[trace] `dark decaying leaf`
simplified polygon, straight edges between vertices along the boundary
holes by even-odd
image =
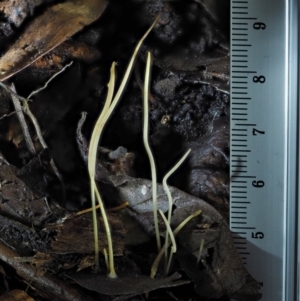
[[[196,141],[191,142],[187,145],[192,149],[189,159],[189,165],[190,171],[188,175],[188,179],[187,192],[195,196],[202,198],[213,206],[227,219],[229,214],[229,177],[228,173],[229,153],[229,123],[228,118],[222,118],[214,120],[211,125],[209,133],[208,133]]]
[[[133,209],[137,214],[152,212],[152,182],[146,179],[134,178],[124,175],[112,175],[108,178],[114,185],[117,190],[120,199],[128,201],[131,209]],[[223,219],[220,215],[213,207],[203,200],[196,197],[190,195],[174,187],[169,187],[173,200],[173,204],[178,208],[183,208],[192,204],[200,204],[202,209],[205,210],[211,214],[212,218],[219,219]],[[159,209],[165,212],[168,210],[168,200],[162,185],[158,183],[157,188],[158,209]]]
[[[46,202],[41,198],[42,196],[38,196],[19,178],[15,174],[19,171],[11,165],[4,164],[0,166],[0,180],[1,184],[0,199],[0,213],[14,218],[22,222],[27,223],[33,224],[38,224],[44,219],[51,213],[48,208]],[[39,188],[42,189],[43,185]],[[30,179],[28,175],[28,180]],[[25,174],[22,175],[26,176]]]
[[[215,120],[211,123],[209,131],[207,134],[196,141],[190,142],[189,146],[192,150],[191,154],[189,157],[189,162],[193,168],[212,168],[217,169],[224,168],[228,167],[229,157],[229,122],[228,118],[223,117]]]
[[[186,269],[187,274],[202,288],[196,291],[203,296],[210,297],[227,295],[238,300],[259,300],[261,296],[258,283],[251,276],[247,271],[244,266],[238,252],[234,246],[230,231],[227,223],[218,211],[203,200],[187,194],[174,187],[169,187],[175,207],[171,223],[173,228],[177,227],[185,218],[200,209],[202,210],[201,215],[194,220],[188,223],[179,235],[178,243],[183,247],[188,258],[187,262],[191,265],[192,271]],[[127,176],[110,176],[109,178],[114,184],[118,191],[119,197],[128,201],[130,206],[127,212],[131,209],[136,213],[132,213],[148,234],[154,235],[153,223],[152,202],[151,181],[147,180],[131,178]],[[196,260],[202,238],[205,243],[203,253],[206,257],[213,250],[212,258],[204,257],[203,262],[207,262],[203,270],[197,270]],[[168,210],[168,202],[166,194],[164,193],[162,185],[158,184],[158,208],[165,212]],[[202,281],[197,281],[199,277]],[[206,287],[205,291],[202,287]]]
[[[50,51],[80,30],[85,26],[96,20],[101,14],[105,8],[107,3],[105,0],[73,0],[54,5],[46,10],[45,13],[38,17],[27,27],[25,31],[13,45],[9,49],[0,60],[0,81],[2,81],[13,75],[31,64],[39,58]]]
[[[119,295],[136,295],[149,292],[157,289],[177,286],[189,283],[189,281],[179,280],[181,276],[180,274],[176,273],[169,277],[160,279],[153,279],[147,276],[138,274],[132,274],[121,276],[116,279],[110,279],[105,275],[93,274],[83,272],[69,275],[69,277],[75,281],[83,287],[97,292],[104,295],[114,296]]]
[[[243,301],[258,300],[262,297],[258,291],[259,285],[246,270],[233,243],[232,236],[227,224],[224,219],[210,219],[204,216],[209,216],[209,212],[202,211],[203,216],[199,216],[198,221],[191,221],[177,236],[178,242],[183,248],[175,255],[184,271],[190,276],[196,286],[196,291],[199,295],[211,298],[219,298],[225,295],[229,296],[233,299]],[[172,224],[175,227],[183,219],[199,208],[196,204],[188,207],[175,210],[173,217]],[[204,239],[204,248],[202,254],[201,264],[197,265],[197,258],[199,251],[201,239]]]

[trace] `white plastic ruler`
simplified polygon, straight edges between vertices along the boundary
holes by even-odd
[[[233,234],[234,242],[247,269],[260,282],[263,301],[299,301],[298,268],[299,264],[298,247],[298,203],[298,172],[299,156],[298,135],[299,131],[298,106],[298,0],[231,0],[231,109],[230,170],[231,179],[230,190],[230,227]]]

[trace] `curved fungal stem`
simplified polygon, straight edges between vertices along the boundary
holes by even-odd
[[[107,238],[108,245],[109,267],[109,277],[113,278],[117,277],[114,267],[114,261],[112,239],[107,217],[101,197],[95,182],[95,176],[97,152],[98,146],[101,136],[101,135],[106,123],[117,104],[124,90],[129,78],[135,60],[142,43],[157,22],[158,16],[148,30],[139,41],[130,60],[119,88],[113,99],[115,79],[115,63],[112,63],[110,80],[108,86],[108,92],[104,107],[97,121],[93,131],[89,148],[88,161],[88,168],[91,186],[91,197],[93,216],[94,237],[95,243],[95,253],[96,269],[99,269],[99,256],[98,233],[96,210],[95,194],[97,197],[103,220]]]
[[[158,223],[157,210],[157,181],[156,168],[154,158],[148,141],[149,137],[149,104],[148,100],[149,92],[150,79],[151,67],[151,54],[152,53],[148,52],[146,65],[144,85],[143,110],[144,119],[143,126],[143,141],[149,160],[151,169],[152,187],[152,195],[153,207],[154,223],[157,245],[158,253],[161,249],[161,243]]]
[[[164,190],[167,195],[168,201],[168,214],[167,221],[170,226],[171,222],[172,208],[173,204],[172,197],[169,189],[167,183],[168,178],[177,170],[187,157],[189,154],[191,150],[192,149],[189,149],[167,174],[164,177],[162,182]],[[165,257],[165,273],[167,273],[168,267],[167,269],[168,257],[168,252],[166,248]],[[165,242],[167,246],[168,244],[168,231],[166,231],[165,238]],[[174,252],[175,254],[176,250],[176,248]]]
[[[153,278],[155,277],[158,267],[160,261],[164,253],[169,246],[170,244],[170,242],[168,242],[168,245],[165,243],[161,250],[158,254],[151,268],[151,270],[150,277]],[[201,214],[202,210],[198,210],[189,216],[182,222],[179,224],[173,232],[174,237],[176,237],[176,236],[183,227],[192,219]]]

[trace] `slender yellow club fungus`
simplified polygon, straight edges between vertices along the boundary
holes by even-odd
[[[144,92],[143,111],[144,115],[143,134],[143,138],[144,146],[146,150],[149,160],[151,169],[152,185],[152,194],[153,206],[154,224],[156,236],[158,252],[161,250],[161,245],[159,229],[158,225],[157,210],[157,180],[155,163],[153,155],[148,141],[149,133],[149,104],[148,99],[149,93],[151,61],[151,54],[152,53],[148,52],[146,66],[144,85]]]
[[[174,166],[164,177],[162,182],[164,190],[167,195],[168,199],[168,216],[167,221],[170,226],[171,221],[172,209],[172,207],[173,203],[171,194],[169,189],[167,183],[168,178],[175,172],[184,161],[190,153],[191,149],[189,149],[183,156]],[[166,263],[165,273],[167,273],[167,272],[168,252],[166,248],[165,257],[165,265]],[[168,244],[168,231],[166,231],[165,238],[165,242],[167,246]],[[174,252],[175,254],[176,250],[176,248]]]
[[[151,270],[150,277],[153,278],[155,277],[158,267],[160,261],[162,257],[165,252],[165,250],[169,247],[170,243],[170,241],[167,246],[166,242],[157,256],[151,268]],[[173,232],[174,237],[178,234],[181,229],[192,219],[196,217],[201,214],[202,211],[200,209],[189,216],[182,222],[181,222]]]
[[[95,194],[96,195],[99,205],[105,228],[108,243],[109,269],[109,277],[113,278],[117,277],[114,266],[113,246],[112,243],[111,234],[103,203],[95,182],[95,176],[96,164],[97,150],[101,135],[105,125],[111,114],[118,102],[124,90],[129,78],[135,59],[143,41],[153,28],[158,18],[158,16],[151,26],[138,43],[133,53],[119,88],[114,98],[112,99],[114,93],[115,75],[115,63],[112,63],[110,80],[108,86],[108,93],[103,110],[98,119],[94,128],[89,148],[88,161],[88,168],[91,186],[91,198],[93,214],[94,237],[95,243],[95,256],[96,268],[99,269],[99,255],[98,234],[96,210]]]

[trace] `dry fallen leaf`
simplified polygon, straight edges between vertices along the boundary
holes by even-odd
[[[0,301],[34,301],[34,299],[27,295],[27,293],[21,290],[16,289],[6,293],[0,297]]]
[[[52,6],[44,12],[45,13],[38,17],[30,24],[19,38],[9,49],[0,60],[0,81],[3,81],[31,64],[39,58],[50,51],[80,30],[85,26],[95,21],[101,14],[104,10],[107,4],[106,0],[77,0],[73,1],[69,1]]]

